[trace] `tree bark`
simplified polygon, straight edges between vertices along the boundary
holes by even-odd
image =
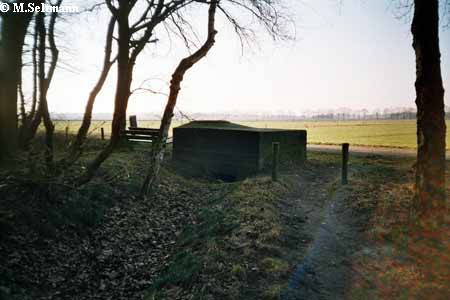
[[[19,130],[19,147],[24,149],[27,144],[27,139],[30,132],[30,127],[34,118],[35,118],[37,105],[38,101],[38,62],[37,58],[38,46],[38,39],[39,31],[36,15],[33,30],[33,47],[31,52],[32,60],[32,101],[30,110],[27,115],[24,106],[23,109],[25,112],[25,119],[23,119]]]
[[[27,28],[32,17],[32,13],[14,13],[10,11],[2,15],[2,24],[1,33],[2,39],[0,42],[0,138],[0,161],[4,161],[16,155],[18,144],[18,113],[17,109],[18,105],[18,85],[20,81],[20,75],[22,64],[22,51]],[[27,3],[31,1],[17,1]]]
[[[435,209],[446,207],[447,199],[445,189],[445,146],[446,130],[444,104],[444,91],[441,73],[439,39],[439,5],[438,0],[415,0],[415,9],[411,29],[413,37],[413,46],[416,57],[416,80],[415,84],[417,112],[417,142],[418,146],[416,170],[416,208],[420,214],[427,214]]]
[[[30,112],[29,116],[29,120],[32,120],[36,112],[38,92],[37,71],[37,57],[38,37],[38,33],[37,22],[35,22],[33,37],[32,61],[33,69],[32,79],[33,83],[32,94],[32,103]]]
[[[112,42],[114,29],[116,20],[115,21],[115,17],[111,17],[108,27],[106,38],[105,53],[102,70],[99,79],[90,93],[86,106],[85,111],[83,118],[82,124],[79,129],[76,137],[73,143],[70,148],[68,157],[66,159],[66,163],[70,164],[77,160],[82,151],[82,147],[86,139],[87,133],[91,124],[92,114],[94,104],[97,96],[101,90],[107,78],[109,72],[115,60],[114,58],[111,62]]]
[[[43,119],[45,128],[46,156],[46,161],[48,166],[51,166],[53,164],[54,152],[53,146],[54,126],[49,112],[48,105],[47,96],[49,88],[55,72],[59,56],[59,51],[56,45],[55,40],[54,31],[55,33],[55,25],[58,14],[57,12],[53,12],[51,15],[49,24],[48,37],[51,55],[51,60],[47,76],[45,79],[44,84],[45,89],[44,91],[44,95],[40,101],[44,100],[43,107]],[[62,0],[58,0],[56,4],[58,7],[62,2]]]
[[[27,121],[27,116],[25,106],[25,98],[23,90],[22,79],[22,71],[21,69],[20,76],[18,86],[18,90],[20,101],[20,115],[21,123],[20,128],[23,128]],[[19,137],[20,135],[20,129],[19,131]]]
[[[45,17],[44,13],[37,13],[35,19],[36,24],[37,46],[36,52],[37,52],[36,72],[37,92],[38,103],[36,111],[26,131],[23,143],[23,146],[27,147],[30,141],[33,139],[42,120],[45,90],[45,76],[46,40]]]
[[[53,163],[53,158],[54,152],[53,145],[54,125],[51,119],[48,107],[47,95],[55,72],[59,56],[59,51],[56,45],[54,35],[56,21],[58,16],[57,12],[51,12],[48,28],[48,35],[45,24],[45,13],[39,12],[36,16],[36,25],[38,36],[38,67],[37,73],[39,89],[39,102],[37,111],[27,131],[24,143],[25,146],[33,139],[42,120],[43,120],[45,129],[45,142],[46,146],[45,153],[45,159],[48,166],[51,167]],[[46,54],[46,39],[47,35],[51,58],[48,71],[45,70]],[[62,0],[58,0],[55,5],[59,6],[62,2]]]
[[[46,47],[46,30],[45,26],[44,13],[40,12],[37,16],[39,40],[38,54],[39,56],[38,71],[39,93],[39,104],[37,118],[33,123],[35,124],[33,128],[33,137],[36,132],[46,110],[48,114],[48,108],[46,96],[47,92],[47,89],[45,77],[45,69]],[[50,149],[46,149],[46,155],[45,155],[47,163],[49,163],[50,158],[48,153]],[[49,142],[47,136],[47,126],[46,129],[46,144]],[[48,144],[46,148],[49,148]]]
[[[182,59],[172,76],[169,95],[161,123],[157,140],[152,143],[152,151],[150,161],[150,169],[144,181],[141,192],[146,193],[151,189],[159,174],[161,164],[164,158],[164,152],[167,139],[173,116],[174,108],[176,104],[180,89],[180,85],[186,72],[190,68],[204,57],[205,57],[214,44],[217,32],[214,27],[215,23],[215,14],[217,5],[216,1],[210,3],[208,14],[208,35],[206,40],[202,46],[194,53],[186,58]]]
[[[118,68],[113,119],[111,127],[111,135],[109,143],[89,165],[86,171],[76,182],[80,185],[84,184],[90,181],[99,167],[110,155],[120,140],[120,131],[125,128],[126,120],[126,113],[130,91],[134,62],[129,58],[131,30],[130,30],[128,17],[130,12],[128,1],[119,1],[119,8],[114,10],[112,12],[117,20],[118,28],[118,45],[117,68]]]

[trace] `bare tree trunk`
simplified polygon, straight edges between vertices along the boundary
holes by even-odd
[[[161,164],[164,158],[164,151],[173,116],[174,109],[180,89],[180,85],[186,72],[190,68],[204,57],[205,57],[214,44],[217,32],[214,27],[215,23],[215,15],[217,4],[216,0],[209,5],[208,20],[208,35],[204,44],[194,53],[186,58],[182,59],[172,76],[170,87],[170,91],[159,131],[159,136],[157,140],[152,143],[152,152],[150,160],[150,169],[144,181],[141,192],[144,194],[150,190],[158,176]]]
[[[48,108],[46,96],[47,92],[47,86],[45,78],[46,39],[46,33],[45,24],[44,13],[38,13],[36,20],[38,22],[39,38],[39,44],[38,51],[39,57],[38,70],[39,92],[39,104],[38,111],[37,115],[38,119],[34,121],[33,133],[33,137],[41,121],[45,114],[48,114]],[[51,138],[48,134],[47,124],[44,120],[44,122],[46,129],[46,147],[47,147],[45,156],[47,164],[51,163],[50,147],[53,146],[48,144],[51,142]],[[52,130],[51,129],[51,125],[48,129]]]
[[[20,112],[21,124],[20,128],[23,128],[27,122],[27,116],[25,106],[25,97],[23,91],[22,79],[22,75],[21,73],[18,85],[18,91],[20,99]]]
[[[32,17],[32,13],[13,13],[12,11],[2,14],[1,33],[2,38],[0,42],[0,140],[0,161],[8,159],[16,154],[18,143],[18,122],[17,118],[18,96],[18,86],[21,77],[20,75],[22,63],[22,51],[27,28]]]
[[[45,131],[45,141],[46,145],[45,158],[48,166],[51,166],[53,162],[53,143],[54,125],[51,120],[48,107],[47,94],[56,68],[59,55],[59,52],[56,46],[54,36],[55,25],[58,14],[57,12],[52,12],[50,19],[48,31],[48,38],[51,55],[51,60],[47,75],[45,70],[46,48],[46,39],[45,14],[41,12],[37,14],[36,18],[38,33],[38,53],[39,57],[38,64],[39,101],[38,109],[27,131],[27,135],[25,139],[25,144],[27,144],[33,139],[42,120],[44,121]],[[56,5],[59,5],[63,0],[59,0]]]
[[[33,69],[32,79],[33,83],[32,103],[29,116],[29,120],[32,120],[36,112],[37,102],[38,89],[37,76],[37,57],[38,37],[38,33],[37,22],[35,22],[33,37],[32,61]]]
[[[54,151],[53,147],[54,125],[51,119],[48,107],[47,94],[56,69],[57,63],[59,56],[59,51],[56,45],[55,40],[55,25],[58,14],[57,12],[52,12],[50,19],[48,35],[49,43],[51,54],[51,60],[47,76],[45,80],[45,93],[43,109],[43,116],[44,124],[46,131],[46,145],[47,149],[46,156],[47,165],[51,165],[53,162]],[[63,0],[58,0],[55,5],[60,6]]]
[[[36,116],[36,111],[38,100],[38,61],[37,57],[38,47],[38,41],[39,31],[37,18],[35,15],[35,19],[33,31],[33,47],[31,52],[32,58],[32,101],[30,110],[28,114],[26,114],[26,119],[22,123],[20,128],[19,139],[19,148],[26,148],[28,139],[31,131],[31,127]]]
[[[35,20],[33,30],[33,47],[31,51],[31,57],[33,70],[32,77],[32,101],[30,110],[27,115],[25,108],[25,102],[21,107],[22,121],[21,125],[19,129],[19,147],[23,149],[26,145],[26,141],[29,131],[30,125],[36,113],[37,97],[38,93],[37,92],[38,87],[37,76],[37,59],[38,37],[38,31],[36,19]],[[25,119],[23,118],[25,113]]]
[[[427,214],[434,209],[445,207],[447,200],[445,190],[445,146],[446,131],[444,107],[444,91],[441,74],[439,40],[439,23],[438,0],[415,0],[415,10],[411,29],[413,37],[413,46],[416,56],[416,79],[415,86],[416,90],[417,120],[417,138],[418,146],[416,180],[417,209],[420,214]]]
[[[118,25],[118,50],[117,63],[118,67],[116,91],[114,112],[111,130],[111,137],[109,143],[90,164],[87,168],[86,172],[77,180],[80,185],[90,181],[99,167],[110,155],[120,140],[120,131],[125,127],[126,121],[126,111],[130,94],[130,88],[134,63],[129,56],[130,45],[129,40],[131,35],[128,18],[129,12],[128,1],[122,1],[124,2],[119,2],[120,6],[116,16]]]
[[[90,93],[86,106],[84,115],[82,123],[79,129],[76,137],[73,143],[70,148],[68,157],[66,158],[66,162],[70,164],[76,160],[77,160],[82,151],[82,147],[84,143],[91,123],[93,107],[97,96],[101,90],[107,78],[109,72],[115,60],[114,58],[111,62],[112,43],[115,21],[116,23],[115,17],[111,17],[108,27],[106,39],[105,53],[102,70],[99,79]]]

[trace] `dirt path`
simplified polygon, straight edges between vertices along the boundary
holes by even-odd
[[[289,280],[288,288],[283,295],[282,299],[286,300],[345,299],[346,292],[353,276],[353,271],[350,266],[351,257],[355,254],[362,245],[361,232],[361,225],[365,222],[354,218],[351,211],[348,207],[349,193],[345,188],[339,188],[325,205],[322,214],[322,219],[319,223],[313,220],[307,223],[304,230],[315,232],[314,239],[308,248],[303,259],[299,264]]]
[[[414,157],[418,154],[416,149],[404,148],[377,147],[363,146],[356,146],[350,145],[350,153],[353,154],[364,155],[371,154],[387,156],[402,157]],[[336,152],[336,153],[341,151],[341,145],[324,145],[308,144],[308,150],[324,152],[332,153]],[[450,158],[450,150],[447,150],[446,155],[448,161]]]
[[[303,186],[299,189],[305,191],[297,197],[290,200],[292,206],[302,213],[306,222],[298,224],[290,234],[296,234],[302,238],[306,235],[311,236],[303,247],[292,251],[301,251],[300,259],[295,262],[296,267],[292,272],[287,282],[288,287],[281,295],[283,300],[335,300],[350,299],[348,294],[354,281],[359,275],[354,268],[355,257],[359,255],[363,249],[370,249],[374,246],[367,240],[365,232],[377,201],[380,184],[386,181],[395,182],[398,178],[398,174],[392,166],[397,165],[398,158],[392,157],[383,157],[381,166],[378,158],[372,158],[377,161],[372,163],[372,159],[361,156],[354,158],[350,172],[350,183],[344,187],[338,182],[339,160],[331,160],[327,168],[319,167],[325,163],[323,161],[316,165],[314,161],[310,161],[311,169],[302,170],[304,181]]]

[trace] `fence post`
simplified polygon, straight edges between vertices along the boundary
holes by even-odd
[[[278,142],[273,142],[272,145],[272,154],[273,158],[272,167],[272,181],[277,181],[278,179],[278,171],[279,153],[280,143]]]
[[[65,133],[66,141],[68,139],[69,133],[69,128],[67,125],[65,128]]]
[[[130,127],[138,127],[137,123],[137,119],[136,115],[133,115],[129,116],[129,121]]]
[[[343,143],[342,146],[342,172],[341,181],[342,185],[346,185],[348,182],[348,169],[349,151],[349,144],[347,143]]]
[[[105,138],[104,132],[104,128],[102,126],[101,131],[101,139],[104,140]]]
[[[300,153],[300,162],[301,164],[305,164],[307,160],[307,131],[305,130],[300,131],[302,134],[300,137],[300,142],[299,144],[301,148]],[[304,136],[303,134],[304,133]]]

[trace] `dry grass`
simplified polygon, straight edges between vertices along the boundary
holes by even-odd
[[[372,299],[431,299],[435,300],[448,299],[450,288],[448,284],[450,280],[450,244],[448,211],[436,211],[429,217],[423,217],[418,220],[411,212],[414,193],[411,176],[404,184],[385,184],[381,186],[378,199],[378,206],[372,219],[370,229],[368,233],[369,239],[376,242],[375,246],[363,250],[354,264],[355,269],[360,276],[355,282],[351,294],[351,299],[367,299],[368,295]],[[446,218],[445,224],[437,226],[434,221],[439,214]]]
[[[283,229],[277,203],[288,191],[287,184],[273,182],[267,177],[251,178],[241,182],[227,184],[221,183],[216,185],[216,191],[208,196],[206,206],[200,211],[197,223],[185,230],[181,235],[181,251],[188,252],[195,256],[197,265],[202,265],[198,278],[193,282],[186,283],[184,292],[177,291],[181,294],[191,293],[200,299],[279,299],[279,295],[291,268],[285,257],[285,244],[280,240]],[[173,285],[162,283],[151,292],[149,298],[168,299],[173,295]],[[178,282],[177,288],[184,285]]]

